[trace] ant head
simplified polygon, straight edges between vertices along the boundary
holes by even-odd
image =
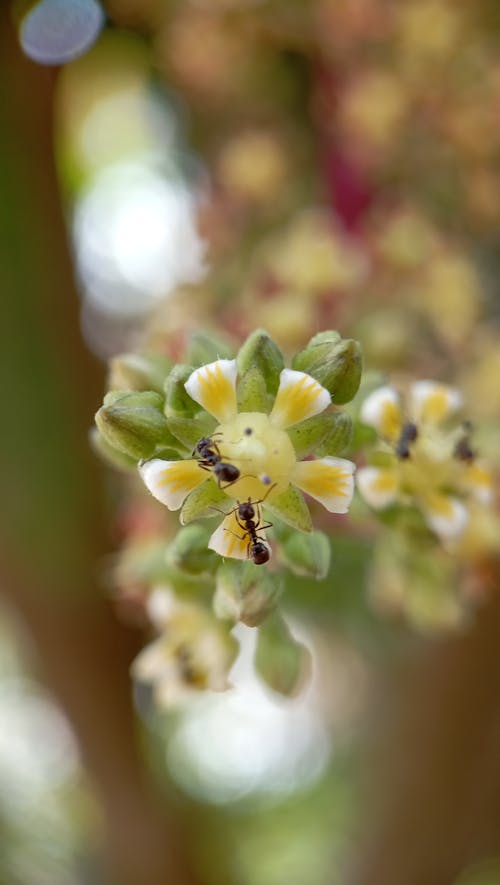
[[[263,564],[269,561],[270,557],[270,549],[264,541],[257,541],[250,547],[250,556],[254,564]]]
[[[249,498],[248,502],[238,504],[238,515],[242,521],[246,521],[253,520],[255,516],[255,509]]]

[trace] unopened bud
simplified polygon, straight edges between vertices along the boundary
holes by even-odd
[[[234,359],[234,349],[228,340],[218,335],[196,332],[191,337],[186,356],[187,360],[194,366],[200,366],[208,364],[220,359]]]
[[[238,369],[241,376],[254,366],[260,371],[265,381],[268,393],[276,394],[279,384],[280,373],[284,367],[283,355],[275,343],[264,330],[256,330],[247,339],[240,349],[237,358]]]
[[[185,388],[185,383],[188,379],[194,370],[192,366],[178,364],[173,369],[169,375],[165,383],[165,393],[166,399],[165,408],[165,412],[168,418],[193,418],[195,414],[199,411],[200,407],[189,395]]]
[[[342,404],[350,401],[357,392],[361,380],[362,364],[362,353],[360,343],[353,339],[342,339],[336,331],[321,333],[313,337],[305,349],[296,354],[292,362],[292,367],[296,370],[306,372],[318,380],[330,393],[334,404]]]
[[[214,611],[218,618],[241,622],[250,627],[258,626],[267,618],[276,605],[276,600],[281,588],[276,576],[270,575],[267,571],[258,569],[251,563],[243,564],[227,560],[218,568],[216,579],[216,590],[213,601]]]
[[[116,356],[110,360],[110,369],[108,382],[110,390],[143,391],[151,390],[162,394],[164,390],[164,384],[172,364],[167,358],[159,354],[125,353]]]
[[[216,555],[208,549],[208,542],[209,534],[203,525],[192,524],[180,529],[173,541],[169,546],[167,554],[167,561],[176,568],[189,574],[195,575],[211,572],[216,562]]]
[[[163,397],[154,391],[128,393],[120,392],[112,392],[105,397],[103,405],[95,415],[96,424],[105,441],[113,448],[137,460],[150,457],[158,445],[177,445],[177,441],[169,432],[167,422],[162,410]]]

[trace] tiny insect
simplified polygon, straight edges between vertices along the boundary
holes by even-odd
[[[212,471],[217,480],[219,488],[223,482],[226,487],[240,478],[240,470],[235,466],[222,460],[222,456],[217,444],[212,437],[203,437],[198,441],[192,455],[197,457],[200,468],[205,470]]]
[[[272,527],[273,523],[263,523],[259,507],[264,502],[270,491],[276,486],[275,482],[268,490],[263,498],[253,502],[250,497],[246,502],[237,502],[237,507],[230,513],[235,513],[235,518],[238,525],[244,532],[243,536],[236,535],[241,540],[247,539],[247,552],[248,558],[252,560],[254,564],[263,564],[269,561],[271,555],[269,546],[265,540],[259,536],[259,532],[261,532],[268,528]]]
[[[470,442],[470,435],[473,428],[471,422],[465,421],[463,424],[463,428],[464,434],[457,442],[454,449],[454,454],[456,458],[465,462],[470,463],[475,459],[476,453],[472,448]]]
[[[396,456],[401,459],[408,459],[410,456],[410,445],[418,438],[418,427],[412,422],[408,422],[403,425],[400,436],[395,449]]]

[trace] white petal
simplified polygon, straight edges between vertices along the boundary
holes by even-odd
[[[485,505],[491,504],[493,500],[493,487],[492,476],[489,470],[479,463],[475,462],[466,467],[464,486],[473,495],[476,500]]]
[[[238,372],[236,360],[220,359],[197,369],[193,372],[185,383],[185,388],[191,398],[197,402],[210,414],[217,418],[219,422],[227,422],[237,415],[236,382]]]
[[[369,505],[375,509],[383,509],[387,507],[395,501],[398,492],[399,484],[398,475],[394,470],[368,466],[358,470],[357,475],[357,485],[363,497]]]
[[[161,637],[146,646],[137,656],[132,663],[131,668],[131,673],[133,677],[141,681],[151,682],[156,680],[164,671],[170,667],[171,655],[167,654],[165,642]]]
[[[372,427],[382,436],[391,440],[395,440],[399,437],[403,421],[399,394],[395,389],[388,386],[384,386],[376,390],[367,397],[363,403],[360,412],[360,418],[362,422]]]
[[[168,461],[160,459],[152,459],[141,464],[138,469],[145,484],[153,496],[171,510],[176,510],[180,508],[188,494],[207,479],[208,474],[200,468],[198,460],[188,460]]]
[[[326,457],[321,459],[300,462],[296,464],[291,478],[293,483],[304,492],[320,502],[329,512],[338,513],[347,513],[352,500],[354,488],[354,479],[353,475],[356,468],[354,463],[346,459],[331,457]]]
[[[283,369],[280,375],[280,384],[270,418],[273,424],[283,429],[298,423],[323,411],[331,404],[331,394],[313,377],[303,372],[289,369]]]
[[[457,538],[463,533],[468,521],[468,511],[463,502],[458,499],[443,494],[430,496],[422,503],[422,510],[425,519],[429,527],[440,537],[447,540]]]
[[[209,539],[208,548],[215,551],[221,556],[246,560],[251,558],[250,553],[251,537],[244,527],[238,524],[236,517],[236,512],[232,512],[227,515],[219,526]],[[257,536],[260,541],[266,542],[265,533],[262,529],[257,529]]]
[[[445,419],[461,408],[463,401],[459,391],[446,385],[429,380],[423,380],[413,384],[410,392],[412,417],[417,421],[437,423]]]
[[[151,623],[159,630],[163,628],[169,620],[176,607],[176,600],[172,589],[169,585],[156,586],[149,595],[146,604],[146,610]]]

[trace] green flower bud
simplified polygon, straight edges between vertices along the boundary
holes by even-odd
[[[160,354],[125,353],[111,359],[108,383],[110,390],[127,390],[146,391],[151,390],[163,394],[165,380],[172,366],[172,362]]]
[[[258,642],[255,658],[255,666],[258,673],[270,688],[286,696],[296,694],[305,680],[309,676],[311,668],[311,659],[309,651],[300,643],[293,638],[286,623],[276,612],[259,628]]]
[[[185,383],[194,370],[192,366],[178,364],[172,370],[165,383],[165,394],[166,398],[165,411],[168,418],[192,418],[200,409],[199,405],[191,399],[184,386]]]
[[[186,525],[199,518],[215,517],[216,513],[216,508],[223,510],[221,504],[225,504],[228,510],[228,499],[223,490],[212,479],[194,489],[186,498],[180,514],[180,521],[182,525]],[[209,478],[208,472],[206,477]]]
[[[109,444],[97,428],[92,428],[90,432],[90,442],[92,450],[109,465],[118,469],[135,471],[137,467],[137,459],[116,449]]]
[[[168,548],[167,561],[176,568],[189,574],[201,574],[211,572],[218,561],[217,555],[207,547],[209,535],[205,527],[197,524],[193,524],[180,529],[175,538]]]
[[[308,535],[292,533],[281,543],[281,558],[295,575],[312,577],[321,580],[325,578],[329,571],[331,550],[328,538],[324,533],[317,531]]]
[[[240,349],[237,358],[238,369],[241,376],[251,368],[256,367],[261,373],[264,379],[269,393],[275,395],[278,389],[280,373],[284,367],[283,357],[278,347],[264,330],[256,330],[247,339]]]
[[[266,387],[266,383],[262,374],[258,368],[254,366],[246,371],[240,378],[238,384],[238,411],[243,412],[261,412],[266,413],[270,410],[270,405]]]
[[[294,487],[291,484],[286,491],[269,501],[266,501],[266,508],[285,523],[295,529],[302,532],[312,532],[312,522],[309,510],[301,493]]]
[[[169,432],[167,422],[162,410],[163,398],[160,394],[151,391],[130,393],[120,392],[112,392],[105,397],[104,403],[95,416],[96,424],[105,441],[113,448],[137,460],[150,457],[159,445],[177,445],[177,441]]]
[[[298,459],[302,459],[313,453],[319,456],[341,454],[349,445],[352,434],[352,420],[345,412],[338,411],[323,415],[315,416],[289,428],[287,432],[292,443]]]
[[[295,356],[291,364],[294,369],[308,373],[318,380],[332,394],[332,399],[335,404],[342,404],[350,401],[356,393],[360,384],[362,369],[362,353],[360,343],[353,339],[342,339],[336,331],[322,333],[312,338],[306,348]]]
[[[226,560],[218,569],[216,577],[216,589],[213,601],[214,611],[217,617],[227,620],[240,621],[248,626],[253,627],[260,625],[268,616],[275,607],[277,598],[281,590],[280,582],[266,571],[258,568],[251,563],[243,563]]]
[[[218,359],[232,359],[234,356],[234,348],[228,340],[218,335],[197,332],[192,334],[188,348],[186,357],[190,364],[194,366],[200,366],[208,364]]]

